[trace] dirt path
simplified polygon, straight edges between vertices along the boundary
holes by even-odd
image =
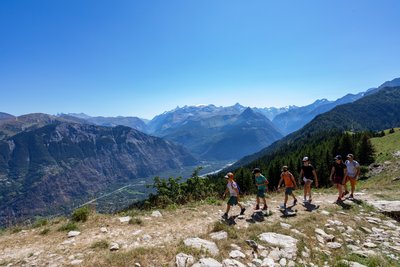
[[[77,259],[83,259],[94,252],[92,247],[96,242],[105,241],[118,243],[122,251],[140,247],[161,247],[166,244],[176,246],[185,238],[203,235],[210,231],[214,223],[219,221],[225,209],[225,202],[220,205],[211,205],[201,204],[193,207],[187,206],[168,211],[162,210],[162,217],[152,217],[150,213],[138,216],[143,224],[139,225],[122,223],[117,216],[99,215],[91,216],[88,222],[84,223],[79,226],[81,234],[73,238],[68,238],[66,232],[57,231],[59,224],[33,229],[25,230],[12,234],[5,233],[0,236],[0,266],[63,266]],[[282,195],[273,195],[268,201],[272,215],[266,218],[267,223],[280,221],[285,222],[291,221],[293,222],[310,215],[300,203],[294,208],[298,210],[297,216],[288,219],[282,218],[278,208],[283,198]],[[314,204],[321,206],[314,212],[318,213],[334,205],[335,195],[315,193],[313,197]],[[243,203],[246,207],[245,219],[236,219],[235,229],[246,228],[250,225],[246,219],[250,219],[254,209],[255,203],[254,199],[246,198]],[[365,193],[356,196],[362,200],[370,199],[370,195]],[[239,207],[233,207],[231,215],[239,213]],[[47,235],[39,234],[45,228],[51,229]],[[106,228],[108,232],[100,232],[102,227]],[[296,190],[299,196],[300,190]]]

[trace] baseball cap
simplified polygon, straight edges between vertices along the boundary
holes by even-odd
[[[229,178],[234,176],[232,172],[228,172],[224,177],[228,179]]]
[[[349,157],[354,158],[354,155],[352,154],[348,154],[347,157],[348,159]]]
[[[341,160],[342,158],[342,156],[340,155],[338,155],[333,159],[337,160]]]
[[[288,170],[288,166],[283,166],[282,169],[282,171],[287,171]]]
[[[258,168],[254,168],[252,172],[253,174],[257,173],[261,173],[261,170]]]
[[[304,162],[305,161],[309,161],[309,158],[306,156],[305,156],[302,161]]]

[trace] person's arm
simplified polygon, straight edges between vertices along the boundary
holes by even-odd
[[[332,167],[330,175],[330,179],[333,183],[333,177],[335,170],[335,169],[336,168]]]
[[[265,179],[264,184],[267,185],[269,184],[269,182],[267,178],[265,177],[264,176]]]
[[[223,199],[225,199],[227,192],[228,194],[229,189],[227,187],[223,195]]]
[[[281,178],[278,184],[278,191],[280,189],[282,181],[283,181],[283,177],[281,173]]]
[[[344,177],[347,177],[347,168],[345,167],[343,171],[344,171]],[[345,185],[346,179],[343,179],[342,184]]]
[[[298,182],[299,182],[300,185],[301,183],[301,178],[302,178],[304,174],[303,169],[301,169],[299,176]]]
[[[290,176],[294,185],[294,189],[297,187],[294,177],[292,173],[290,173]]]
[[[315,181],[315,186],[318,187],[319,186],[318,179],[315,169],[314,168],[313,173]]]
[[[361,165],[357,164],[356,169],[356,174],[355,179],[358,179],[360,175],[360,166]]]

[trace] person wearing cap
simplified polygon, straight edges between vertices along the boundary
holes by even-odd
[[[288,195],[291,195],[293,198],[293,206],[296,205],[297,201],[297,200],[293,192],[293,191],[296,187],[296,183],[294,177],[290,171],[289,171],[287,166],[283,166],[282,169],[281,178],[278,184],[278,189],[279,189],[282,183],[283,182],[284,182],[285,188],[285,192],[284,209],[286,209],[286,205],[288,200]]]
[[[302,159],[303,164],[300,171],[299,180],[299,185],[303,180],[304,184],[304,201],[302,202],[307,202],[307,194],[309,197],[308,202],[310,203],[312,202],[311,185],[315,180],[315,186],[318,187],[318,178],[314,167],[310,164],[310,159],[306,156]]]
[[[345,163],[347,168],[347,174],[345,180],[345,186],[344,184],[345,190],[345,195],[349,193],[347,189],[347,184],[350,180],[351,189],[351,191],[350,198],[353,199],[354,198],[354,194],[356,183],[360,173],[360,164],[355,160],[354,159],[354,155],[352,154],[347,154],[347,159]]]
[[[268,183],[268,180],[261,174],[261,170],[259,168],[255,168],[252,173],[253,173],[255,177],[255,181],[257,188],[256,206],[255,209],[258,210],[260,209],[260,197],[261,199],[262,197],[264,206],[263,205],[263,210],[267,210],[268,208],[266,201],[265,195]]]
[[[239,190],[237,184],[234,180],[234,176],[232,172],[228,172],[225,176],[225,178],[227,182],[227,186],[226,190],[223,195],[224,200],[228,192],[230,193],[230,197],[227,203],[227,207],[225,212],[222,217],[224,219],[228,219],[228,214],[230,210],[231,206],[238,205],[241,209],[240,215],[244,215],[245,209],[239,202]]]
[[[347,166],[343,163],[341,155],[338,155],[334,158],[335,162],[332,167],[330,177],[331,181],[334,183],[338,190],[339,195],[337,200],[336,203],[338,203],[342,202],[342,198],[344,197],[343,186],[344,188],[345,178],[347,174]]]

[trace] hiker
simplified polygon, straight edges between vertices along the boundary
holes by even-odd
[[[347,168],[345,164],[343,163],[341,155],[338,155],[334,158],[335,162],[332,167],[330,176],[330,180],[334,183],[338,190],[338,198],[336,202],[337,203],[343,202],[341,201],[344,196],[343,188],[345,183],[345,178],[347,174]]]
[[[351,192],[349,198],[352,199],[354,198],[354,193],[357,180],[360,174],[360,164],[355,160],[354,159],[354,155],[352,154],[347,154],[347,159],[345,163],[347,168],[347,174],[345,179],[345,183],[344,188],[345,186],[345,191],[344,195],[346,195],[350,192],[347,189],[347,184],[350,180],[351,189]]]
[[[285,192],[284,209],[286,209],[286,205],[288,200],[288,196],[291,195],[293,198],[293,206],[295,206],[297,202],[297,200],[293,192],[293,191],[296,187],[296,185],[294,177],[290,171],[288,171],[288,167],[287,166],[283,166],[282,169],[281,178],[278,184],[278,188],[280,188],[281,185],[283,181],[284,182],[285,188]]]
[[[264,203],[263,210],[267,210],[268,208],[266,201],[265,195],[268,183],[268,180],[261,174],[261,170],[259,168],[255,168],[252,173],[255,175],[255,182],[257,187],[257,191],[256,204],[255,210],[259,210],[260,208],[260,198],[262,198]]]
[[[299,180],[299,185],[303,180],[304,184],[304,198],[303,203],[307,202],[307,193],[309,196],[308,202],[310,203],[312,202],[311,185],[315,180],[315,185],[317,189],[318,185],[318,178],[314,167],[310,164],[310,159],[306,156],[302,159],[303,164],[300,171]]]
[[[225,212],[222,217],[224,219],[228,219],[228,214],[230,210],[231,206],[238,205],[241,209],[240,215],[244,215],[245,209],[239,202],[239,192],[237,184],[234,180],[234,176],[232,172],[228,172],[225,176],[227,183],[227,187],[223,195],[224,200],[228,192],[230,193],[230,197],[227,203],[227,207]]]

